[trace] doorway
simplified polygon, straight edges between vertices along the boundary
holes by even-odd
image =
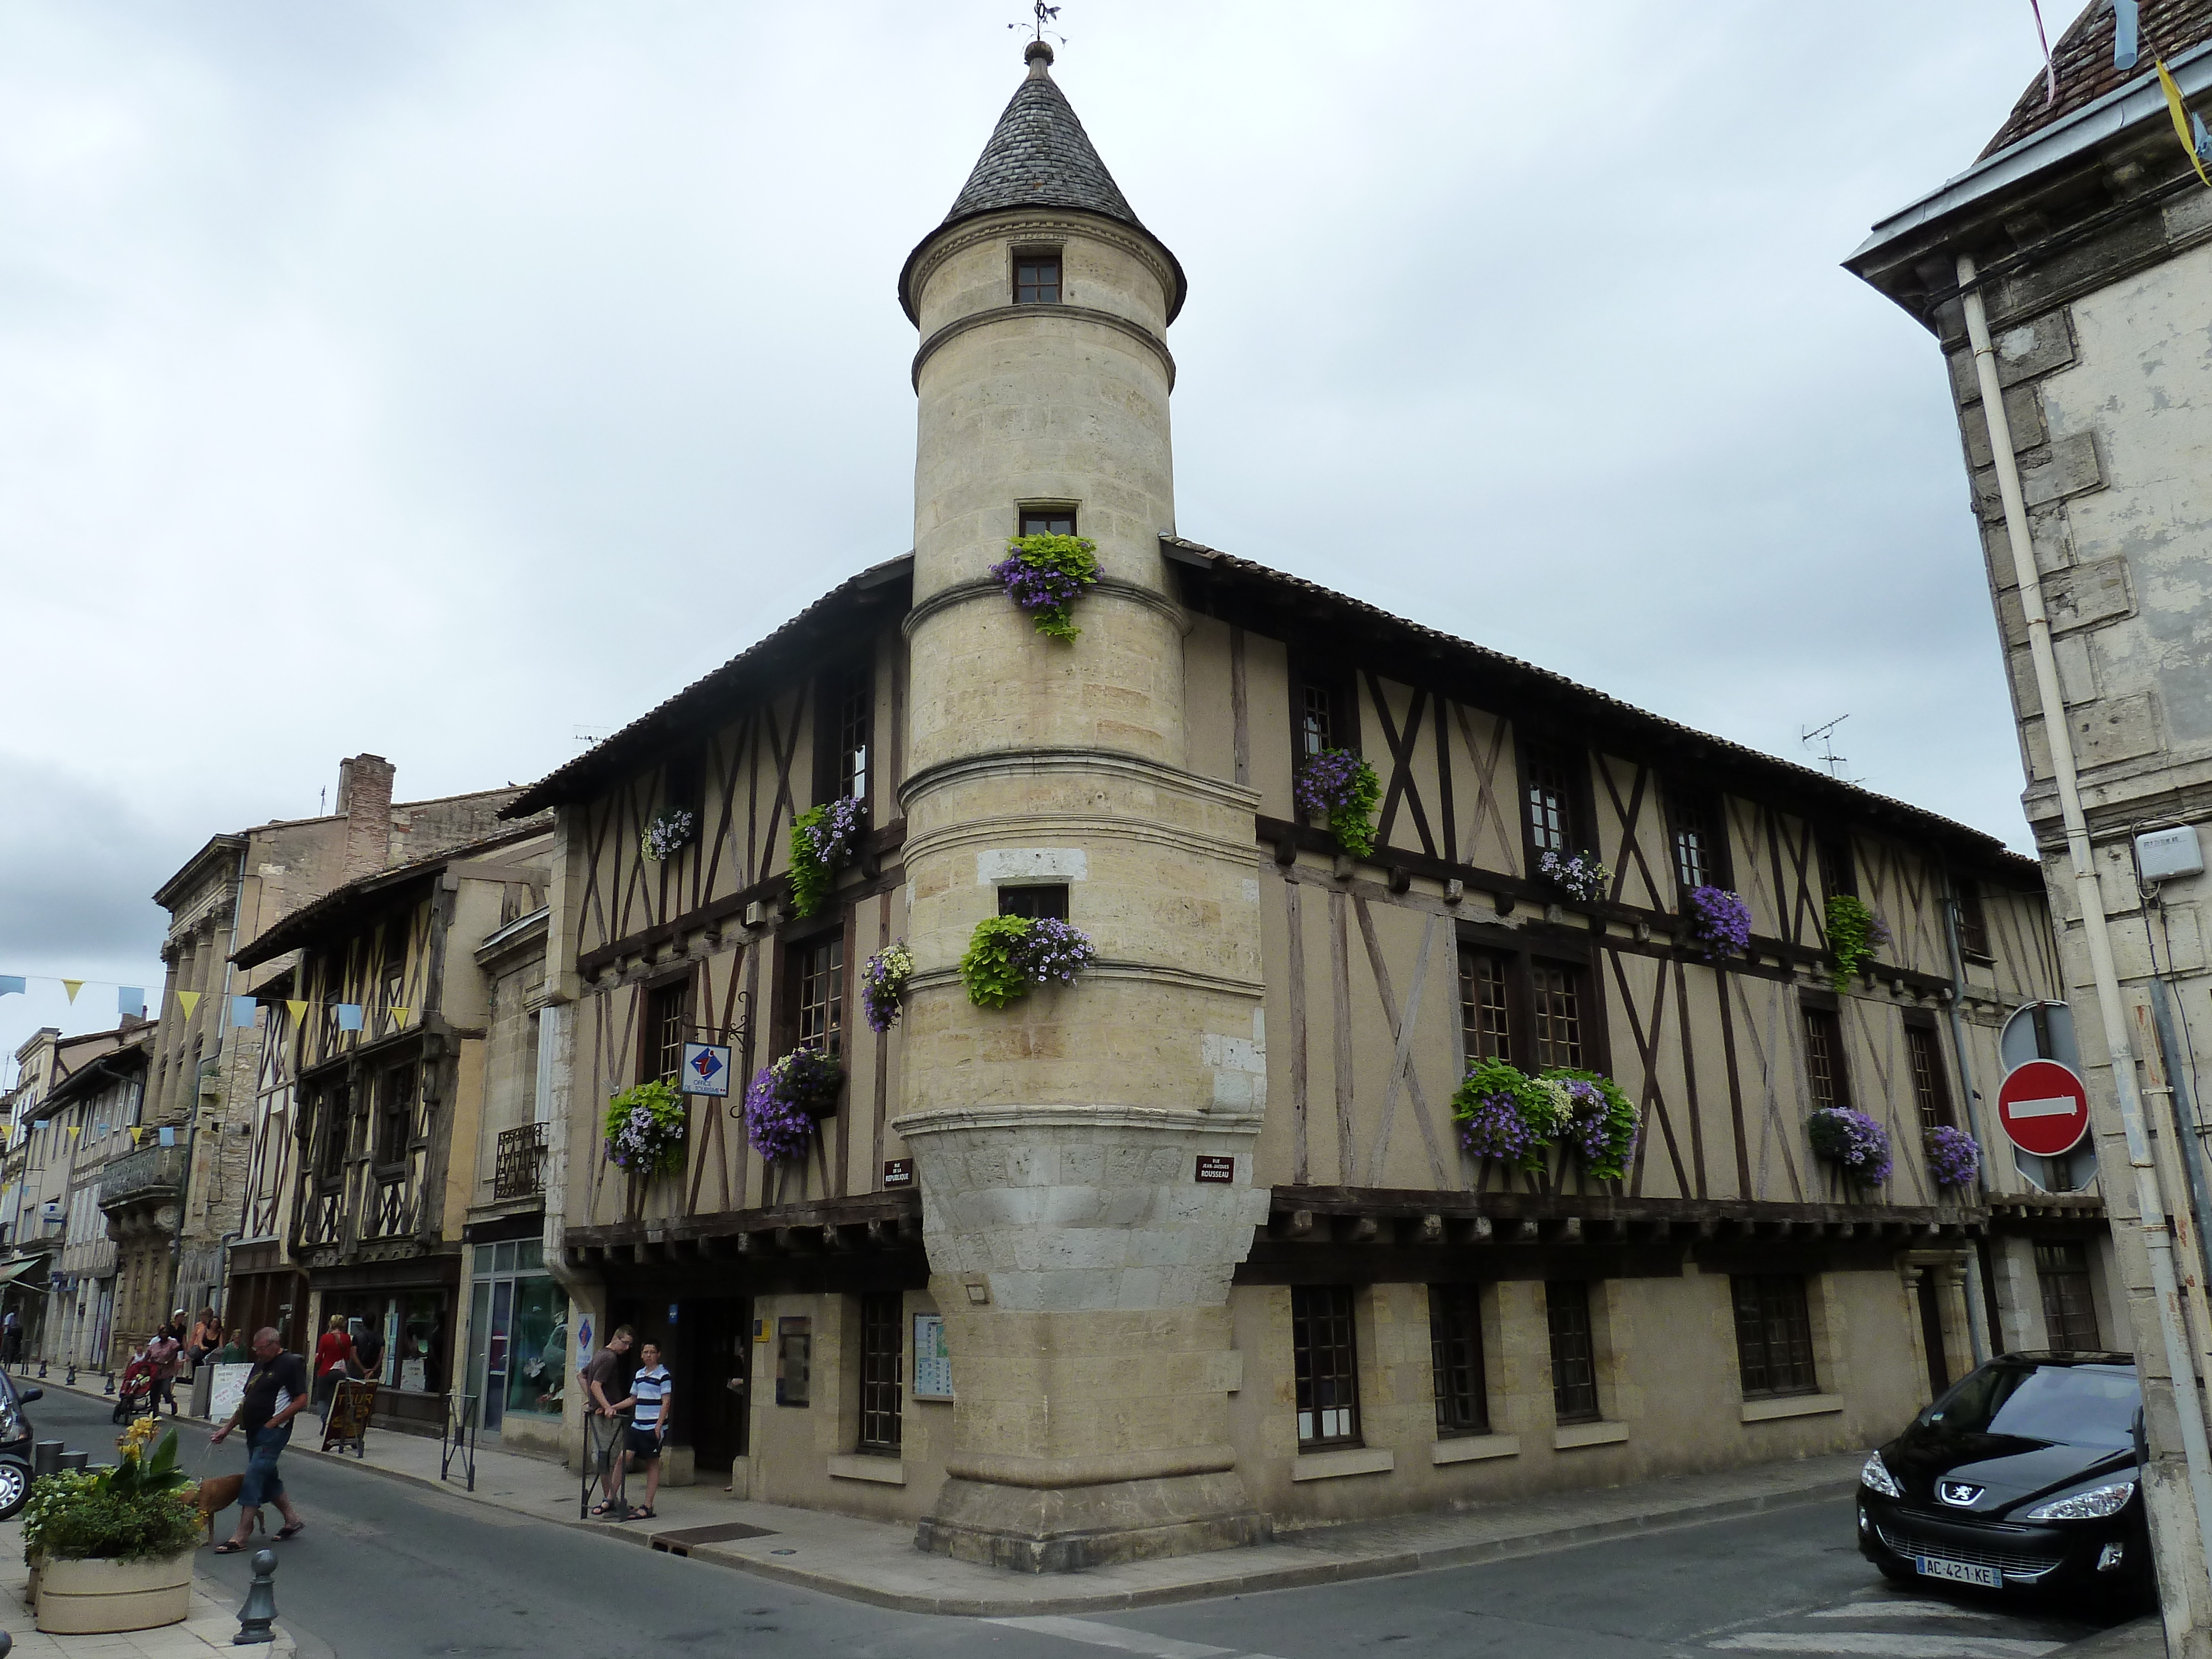
[[[1916,1288],[1919,1315],[1931,1390],[1930,1401],[1940,1398],[1951,1385],[1947,1359],[1942,1307],[1942,1291],[1935,1267],[1921,1269]]]

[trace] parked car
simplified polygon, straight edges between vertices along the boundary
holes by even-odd
[[[43,1390],[36,1386],[18,1388],[12,1375],[0,1370],[0,1522],[14,1517],[27,1501],[31,1480],[33,1430],[23,1407],[42,1397]]]
[[[1923,1411],[1903,1433],[1871,1455],[1863,1466],[1856,1504],[1859,1548],[1887,1577],[1901,1583],[1939,1581],[2000,1591],[2084,1594],[2107,1602],[2139,1601],[2152,1590],[2152,1562],[2138,1475],[2142,1459],[2141,1391],[2131,1354],[2033,1352],[2001,1355],[1974,1371]]]

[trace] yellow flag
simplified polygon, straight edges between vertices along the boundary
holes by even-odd
[[[62,982],[64,986],[69,1001],[73,1004],[76,996],[86,981],[80,979],[75,980],[64,978]]]
[[[388,1010],[395,1024],[402,1027],[405,1025],[410,1012],[406,1007],[396,1006]]]
[[[304,1024],[304,1018],[309,1005],[307,1000],[287,1000],[286,1005],[295,1024]]]
[[[2187,113],[2179,89],[2163,61],[2154,59],[2157,72],[2176,132],[2199,178],[2209,188],[2212,188],[2212,175],[2208,175],[2203,159],[2198,154],[2191,132]]]
[[[142,1126],[131,1126],[129,1131],[133,1145],[137,1145],[144,1131]]]
[[[175,994],[187,1020],[192,1018],[203,994],[198,992],[179,990]]]
[[[70,1125],[68,1130],[69,1136],[73,1139],[78,1137],[82,1133],[82,1125]]]

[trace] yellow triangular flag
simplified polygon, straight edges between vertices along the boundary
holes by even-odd
[[[129,1131],[133,1145],[137,1145],[144,1132],[143,1127],[139,1126],[132,1126]]]
[[[2179,89],[2162,60],[2154,60],[2158,76],[2177,134],[2199,178],[2209,188],[2212,188],[2212,176],[2208,174],[2202,158],[2198,155]]]
[[[295,1024],[303,1024],[306,1012],[309,1005],[306,1000],[288,1000],[285,1005],[289,1012]]]
[[[388,1011],[395,1023],[402,1028],[405,1025],[410,1012],[406,1007],[395,1006]]]
[[[193,1015],[203,993],[180,990],[174,994],[182,1007],[185,1018],[189,1020]]]
[[[80,979],[75,980],[64,978],[61,982],[64,985],[69,1001],[73,1004],[76,996],[86,981]]]
[[[82,1133],[82,1125],[70,1125],[68,1129],[68,1133],[72,1139],[76,1138]]]

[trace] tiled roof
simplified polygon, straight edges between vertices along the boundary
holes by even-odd
[[[2051,47],[2057,82],[2056,98],[2046,103],[2046,78],[2039,71],[2016,102],[2010,115],[1978,157],[1984,160],[2125,85],[2154,76],[2154,56],[2168,59],[2212,36],[2212,0],[2141,0],[2139,9],[2139,53],[2136,62],[2125,70],[2114,65],[2115,15],[2111,0],[2092,0]]]
[[[1049,46],[1042,47],[1042,58],[1017,89],[944,222],[949,224],[993,210],[1038,206],[1078,209],[1142,227],[1096,151],[1069,102],[1045,69],[1051,60]]]

